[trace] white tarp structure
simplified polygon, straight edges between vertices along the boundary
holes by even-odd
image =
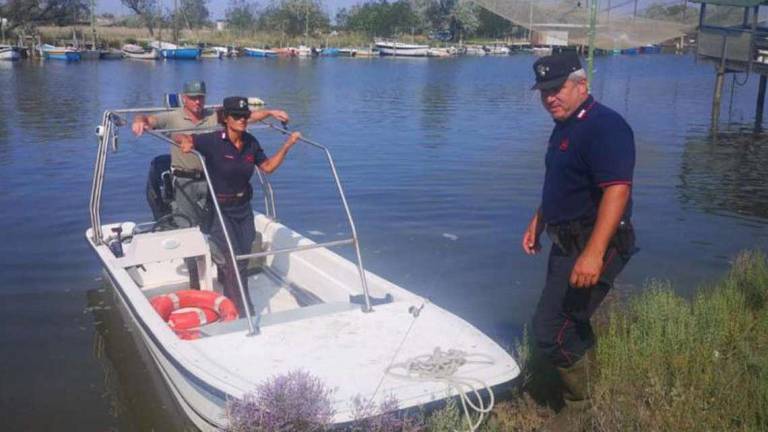
[[[694,30],[698,23],[699,5],[682,0],[590,0],[598,2],[595,47],[607,50],[633,48],[663,42],[683,35]],[[567,31],[569,45],[588,45],[591,4],[589,0],[470,0],[494,13],[534,32],[547,31]]]

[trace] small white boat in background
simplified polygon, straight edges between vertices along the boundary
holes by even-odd
[[[486,47],[489,55],[508,55],[510,54],[510,50],[507,46],[503,45],[492,45]]]
[[[296,56],[301,57],[311,57],[313,53],[311,48],[307,46],[303,45],[300,45],[299,47],[295,49],[296,55]]]
[[[484,56],[488,54],[488,53],[485,48],[485,47],[478,45],[466,45],[464,49],[464,54],[470,56]]]
[[[510,381],[520,374],[518,364],[503,348],[467,322],[427,300],[364,269],[355,227],[331,154],[326,147],[304,138],[299,143],[320,152],[328,164],[331,181],[335,182],[350,233],[348,238],[316,243],[276,220],[275,194],[267,176],[255,175],[263,193],[264,213],[254,212],[253,223],[262,243],[252,255],[234,255],[229,238],[227,251],[234,260],[259,259],[260,271],[249,274],[247,288],[252,300],[246,316],[199,326],[191,338],[170,327],[158,309],[159,300],[187,289],[189,279],[183,260],[194,257],[199,270],[201,291],[218,297],[222,291],[211,256],[209,240],[198,228],[162,229],[161,222],[138,223],[117,220],[102,224],[101,204],[108,149],[116,149],[118,129],[131,113],[164,111],[158,108],[106,111],[102,118],[90,203],[91,226],[85,234],[112,285],[120,307],[148,349],[179,405],[201,431],[228,429],[225,413],[227,401],[244,397],[269,379],[301,369],[333,389],[333,423],[349,422],[358,415],[351,402],[358,397],[374,406],[395,398],[401,410],[458,395],[472,398],[496,385]],[[331,247],[351,245],[353,261],[331,251]],[[435,368],[430,376],[420,374],[414,364]],[[170,142],[160,131],[148,131],[146,135]],[[221,211],[214,200],[215,217],[221,218]],[[475,401],[483,410],[484,400]],[[444,367],[448,358],[452,368]]]
[[[21,56],[20,52],[16,48],[9,45],[0,45],[0,60],[12,61],[19,60]]]
[[[379,51],[374,49],[366,48],[361,48],[356,50],[355,57],[361,58],[365,58],[378,57],[381,55]]]
[[[38,50],[40,54],[44,59],[48,59],[70,61],[81,61],[81,54],[79,51],[72,48],[58,47],[48,44],[43,44],[38,46]]]
[[[143,60],[156,60],[160,58],[160,52],[155,48],[151,48],[150,50],[146,50],[142,47],[137,45],[131,44],[127,44],[122,47],[122,52],[125,58]]]
[[[429,48],[427,53],[428,57],[450,57],[453,55],[450,49],[446,48]]]
[[[532,53],[536,56],[542,57],[545,56],[551,55],[553,51],[551,46],[535,46],[533,47],[532,48]]]
[[[225,54],[221,51],[214,48],[206,48],[202,49],[200,54],[200,58],[209,59],[222,59],[224,55]]]
[[[263,57],[261,58],[270,57],[275,57],[279,54],[275,51],[270,49],[265,49],[245,47],[244,50],[246,56],[255,57]]]
[[[420,57],[424,57],[428,56],[429,46],[427,45],[409,44],[391,41],[385,41],[381,40],[376,42],[375,45],[382,56]]]

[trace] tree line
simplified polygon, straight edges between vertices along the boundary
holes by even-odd
[[[258,31],[272,31],[290,36],[326,34],[332,31],[358,32],[373,37],[395,37],[405,34],[423,35],[446,41],[458,41],[471,36],[501,38],[522,32],[520,28],[471,2],[455,0],[365,0],[351,7],[339,9],[332,18],[322,0],[270,0],[264,4],[251,0],[229,0],[225,13],[229,30],[242,35],[252,34]],[[167,6],[168,1],[156,0],[120,0],[133,14],[123,20],[122,25],[145,27],[153,38],[158,28],[183,29],[197,29],[213,26],[207,0],[177,0],[177,7],[173,9]],[[10,31],[17,27],[28,28],[44,24],[67,25],[89,22],[89,0],[0,0],[0,16],[8,18]]]

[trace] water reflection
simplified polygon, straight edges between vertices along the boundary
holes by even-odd
[[[115,420],[117,430],[166,431],[188,431],[196,430],[186,419],[170,393],[148,350],[141,341],[139,329],[123,318],[125,312],[115,297],[111,287],[106,285],[101,288],[87,291],[88,309],[92,314],[96,331],[94,335],[93,354],[101,363],[103,370],[104,397]]]
[[[752,132],[751,125],[742,125],[731,131],[722,132],[716,135],[694,136],[688,139],[682,156],[679,192],[682,205],[694,205],[707,212],[754,217],[764,219],[768,219],[768,184],[765,180],[768,175],[768,134],[756,134]]]

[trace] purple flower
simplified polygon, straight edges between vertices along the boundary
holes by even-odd
[[[353,406],[354,420],[348,428],[349,432],[399,432],[404,431],[415,432],[423,430],[423,427],[418,419],[410,418],[405,417],[404,413],[399,413],[399,402],[395,397],[391,395],[376,406],[371,401],[359,396],[355,397],[352,402]]]
[[[273,377],[257,387],[255,392],[246,394],[240,400],[230,400],[227,404],[227,415],[230,425],[228,429],[232,432],[259,432],[306,431],[311,432],[328,430],[334,414],[331,399],[333,391],[326,388],[322,381],[306,372],[300,370]]]

